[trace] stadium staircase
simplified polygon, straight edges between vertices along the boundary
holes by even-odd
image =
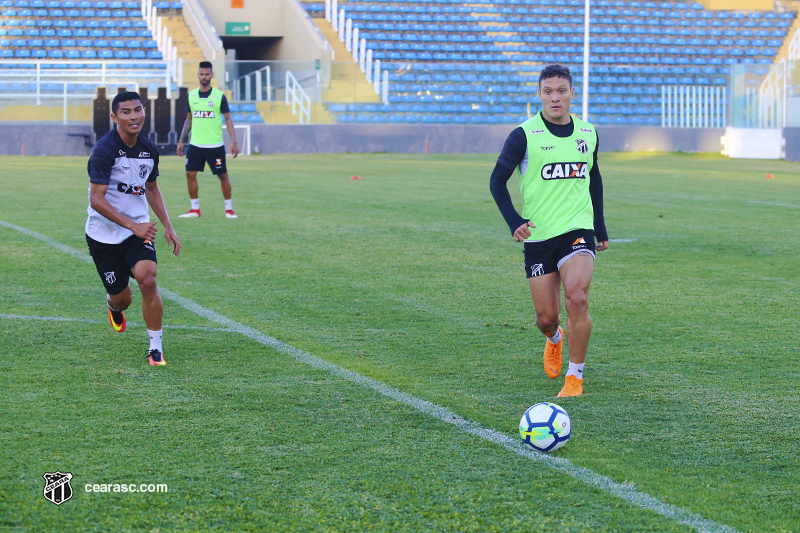
[[[323,90],[323,101],[330,102],[379,102],[380,98],[374,90],[372,85],[367,82],[365,76],[359,69],[356,63],[350,62],[352,55],[338,38],[338,34],[333,28],[330,22],[323,18],[312,18],[325,38],[332,46],[336,60],[332,65],[330,87]]]
[[[178,57],[183,60],[183,76],[184,84],[190,84],[197,78],[197,73],[198,63],[206,59],[196,41],[185,21],[182,15],[180,13],[168,15],[162,18],[162,23],[167,29],[167,34],[172,40],[172,45],[177,47]]]

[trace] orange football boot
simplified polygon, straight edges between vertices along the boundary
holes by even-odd
[[[548,338],[545,347],[543,361],[545,371],[548,377],[555,379],[560,375],[562,368],[562,352],[564,336],[563,330],[559,325],[558,330],[562,336],[561,340],[556,344],[551,343]]]
[[[582,386],[583,380],[576,377],[572,375],[568,375],[565,379],[565,384],[561,391],[558,393],[557,397],[564,397],[579,396],[583,394],[583,390]]]

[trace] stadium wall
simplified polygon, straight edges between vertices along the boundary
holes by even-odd
[[[783,133],[785,144],[785,159],[791,161],[800,161],[800,127],[795,128],[784,128]]]
[[[92,125],[58,125],[37,123],[33,124],[16,123],[10,124],[5,122],[4,132],[0,139],[0,155],[89,155],[91,150]]]
[[[325,49],[324,39],[301,5],[296,0],[245,0],[243,8],[232,8],[230,3],[217,0],[198,0],[227,49],[237,49],[237,60],[246,50],[247,60],[303,61],[330,60],[330,50]],[[253,44],[260,42],[269,37],[271,43],[259,57],[253,57]],[[249,28],[246,33],[241,32],[244,27]]]
[[[508,125],[490,126],[461,125],[282,125],[251,127],[251,145],[264,153],[370,153],[374,152],[425,153],[426,149],[431,153],[499,153],[513,126]],[[720,139],[725,129],[689,129],[650,127],[600,126],[598,130],[601,151],[654,151],[721,152]]]
[[[699,0],[699,3],[703,5],[705,9],[730,10],[765,10],[770,11],[774,9],[773,0]]]
[[[481,153],[498,154],[513,126],[509,125],[486,126],[474,125],[353,125],[250,125],[251,145],[262,153],[363,153],[384,152],[407,153],[436,153]],[[598,130],[601,151],[671,151],[720,153],[721,148],[720,138],[724,133],[724,129],[704,129],[614,126],[600,126]],[[89,155],[91,150],[86,144],[86,136],[91,134],[91,126],[15,123],[0,139],[0,155],[21,155],[23,142],[25,155]],[[800,128],[789,128],[787,136],[786,159],[800,160]]]

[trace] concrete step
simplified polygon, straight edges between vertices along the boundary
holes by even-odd
[[[62,122],[63,118],[63,106],[59,105],[55,106],[45,105],[40,106],[32,105],[12,105],[0,107],[0,122]],[[85,105],[81,106],[71,105],[67,105],[67,121],[73,123],[78,122],[87,123],[91,123],[93,119],[93,109],[92,105]]]
[[[293,115],[291,109],[291,105],[287,105],[282,101],[278,102],[260,102],[256,103],[256,108],[265,122],[269,124],[299,124],[299,114]],[[311,123],[318,123],[329,124],[334,122],[332,117],[321,103],[316,102],[311,105],[310,113],[311,119]]]

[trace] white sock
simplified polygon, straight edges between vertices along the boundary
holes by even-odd
[[[553,344],[558,344],[562,338],[563,336],[560,329],[557,329],[557,331],[555,335],[551,337],[547,337],[549,342]]]
[[[150,339],[150,346],[149,350],[153,350],[155,349],[163,353],[162,346],[162,330],[154,331],[148,329],[147,332]]]
[[[195,210],[199,210],[200,209],[200,205],[199,198],[195,199],[190,199],[191,209]]]
[[[577,378],[582,380],[583,378],[584,363],[578,364],[570,362],[569,365],[569,369],[566,375],[569,376],[571,375]]]
[[[224,201],[226,210],[232,210],[232,199],[225,199]]]

